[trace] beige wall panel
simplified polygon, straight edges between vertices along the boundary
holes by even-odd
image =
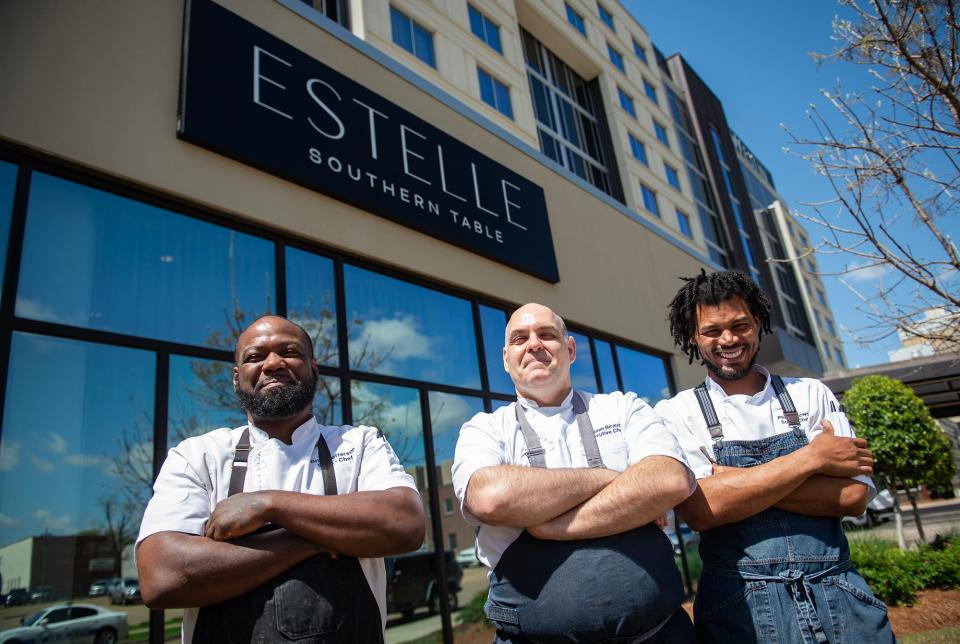
[[[7,1],[0,4],[0,20],[5,32],[0,42],[0,77],[7,100],[0,102],[0,136],[144,186],[415,273],[509,301],[539,300],[556,308],[571,320],[663,350],[671,350],[662,310],[676,287],[674,275],[694,273],[697,261],[543,165],[422,92],[377,63],[275,3],[258,0],[235,0],[225,4],[242,16],[338,70],[545,188],[561,278],[555,286],[177,139],[175,133],[180,57],[182,6],[178,2],[121,3],[102,1],[64,3],[51,0],[25,3]]]

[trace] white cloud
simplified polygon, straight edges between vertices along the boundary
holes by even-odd
[[[869,282],[878,280],[885,276],[891,268],[887,265],[883,264],[878,265],[874,264],[855,264],[847,267],[848,272],[846,277],[853,281],[860,282]]]
[[[64,457],[64,462],[70,465],[74,465],[80,467],[94,467],[103,464],[104,460],[101,456],[82,454],[70,454]]]
[[[75,531],[73,527],[72,516],[66,515],[56,517],[52,515],[47,509],[38,509],[33,512],[32,516],[41,524],[42,528],[55,533],[62,533]]]
[[[390,359],[401,360],[409,358],[431,358],[430,345],[430,338],[418,332],[415,317],[408,315],[388,319],[371,320],[365,321],[359,335],[359,344],[366,347],[369,353],[375,357],[389,356]]]
[[[34,455],[30,455],[30,460],[34,467],[42,472],[49,473],[55,471],[55,465],[49,461],[41,458]]]
[[[462,424],[475,414],[463,397],[458,395],[435,392],[430,395],[431,423],[432,431],[435,436],[440,433],[453,431],[457,435]]]
[[[62,324],[75,325],[80,325],[85,323],[89,323],[89,318],[82,313],[75,312],[64,315],[56,311],[45,303],[22,297],[18,297],[16,303],[16,314],[21,317],[43,320]]]
[[[18,527],[21,523],[19,519],[0,513],[0,528],[5,528]]]
[[[48,432],[47,446],[50,451],[56,454],[62,454],[66,452],[67,448],[67,441],[60,435],[54,432]]]
[[[152,480],[153,443],[148,441],[132,444],[124,455],[101,460],[105,465],[104,471],[107,475],[120,478],[122,474],[126,476],[132,476],[139,480]],[[129,468],[130,472],[120,472],[119,468]]]
[[[0,472],[5,472],[10,471],[18,465],[19,461],[19,453],[22,446],[19,442],[4,441],[0,443]]]

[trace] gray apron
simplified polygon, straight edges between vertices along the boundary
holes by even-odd
[[[258,587],[238,597],[199,610],[192,640],[193,644],[247,644],[251,643],[274,644],[297,642],[301,644],[351,644],[360,642],[383,643],[383,637],[380,610],[357,558],[339,555],[335,559],[322,553],[305,560]],[[237,445],[230,481],[229,496],[243,491],[249,447],[249,429],[245,429]],[[316,444],[323,478],[324,494],[337,494],[337,487],[333,464],[327,444],[321,434]],[[266,525],[261,531],[277,529]]]
[[[681,644],[692,641],[693,633],[689,618],[680,606],[685,595],[670,540],[653,523],[619,534],[601,538],[566,541],[539,540],[524,530],[506,550],[492,573],[485,613],[497,629],[494,642],[574,643],[579,642],[666,642]],[[584,401],[575,391],[572,402],[589,467],[604,467],[595,435]],[[530,464],[534,467],[546,467],[544,451],[519,402],[515,407]]]
[[[694,610],[698,642],[728,642],[853,643],[870,642],[874,644],[894,641],[884,604],[877,599],[851,564],[848,545],[838,518],[805,516],[772,507],[746,519],[707,530],[701,534],[700,553],[704,567],[699,581]],[[733,467],[753,467],[773,460],[808,445],[796,408],[780,376],[771,376],[771,381],[791,430],[765,439],[740,441],[724,440],[722,427],[704,384],[694,390],[711,436],[718,465]]]

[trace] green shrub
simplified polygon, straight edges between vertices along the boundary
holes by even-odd
[[[459,613],[461,621],[466,624],[473,623],[484,623],[487,621],[483,609],[485,603],[488,595],[488,590],[484,590],[484,592],[480,593],[463,606]]]
[[[864,540],[851,544],[851,558],[854,565],[866,581],[876,596],[889,605],[893,606],[905,603],[912,603],[916,597],[916,591],[922,588],[920,581],[914,574],[915,567],[908,553],[902,553],[894,543],[876,540]]]
[[[851,558],[854,565],[880,599],[890,605],[910,603],[915,599],[916,591],[931,588],[947,589],[960,587],[960,543],[954,543],[953,535],[939,537],[933,544],[920,546],[917,550],[902,552],[891,542],[867,539],[851,543]]]

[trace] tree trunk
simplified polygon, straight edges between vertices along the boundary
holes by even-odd
[[[916,498],[916,494],[909,486],[907,489],[907,495],[911,504],[920,542],[921,543],[926,543],[925,535],[922,524]]]
[[[903,528],[903,523],[902,514],[899,502],[899,496],[897,492],[897,481],[895,477],[890,477],[888,481],[888,486],[892,494],[894,502],[893,506],[898,543],[900,550],[905,552],[906,548],[906,543]]]

